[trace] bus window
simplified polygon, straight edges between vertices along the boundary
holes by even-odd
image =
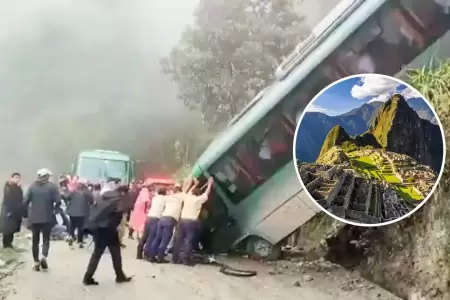
[[[292,145],[294,132],[286,121],[286,117],[281,113],[279,109],[274,109],[271,113],[260,120],[256,126],[251,130],[221,159],[211,166],[208,171],[215,179],[217,184],[226,194],[232,203],[237,204],[243,200],[252,192],[272,176],[276,171],[287,163],[292,159]]]
[[[310,101],[323,89],[334,81],[332,74],[336,72],[335,68],[332,65],[326,64],[320,66],[307,77],[306,81],[291,92],[282,103],[284,115],[286,116],[289,123],[293,128],[294,131],[301,115],[303,111]]]
[[[236,157],[232,154],[233,150],[229,153],[210,167],[209,172],[214,178],[217,184],[230,199],[235,197],[240,198],[242,193],[244,195],[250,192],[255,184],[255,183],[252,177],[242,165],[238,161]]]
[[[390,75],[395,75],[428,47],[449,30],[450,26],[450,17],[444,5],[440,5],[441,0],[428,1],[418,0],[396,0],[388,2],[381,7],[379,11],[370,18],[347,39],[339,49],[328,59],[329,63],[337,66],[342,76],[363,73],[378,73]]]

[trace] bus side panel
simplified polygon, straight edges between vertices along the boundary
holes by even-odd
[[[290,163],[282,168],[244,200],[234,207],[233,216],[237,219],[244,231],[251,231],[255,225],[259,223],[289,199],[301,191],[301,185],[296,174],[294,164]]]
[[[320,210],[303,190],[296,173],[294,164],[290,163],[282,168],[245,200],[235,207],[233,216],[238,221],[242,234],[233,244],[237,243],[247,236],[252,235],[256,235],[264,238],[273,243],[277,243],[286,237],[306,222]],[[274,226],[273,230],[270,228]]]
[[[259,223],[255,228],[254,234],[265,238],[274,245],[278,243],[312,218],[320,209],[315,205],[312,202],[303,190],[301,192],[290,199],[266,218]]]

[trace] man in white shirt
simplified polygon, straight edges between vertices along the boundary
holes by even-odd
[[[143,252],[147,253],[150,252],[150,246],[156,235],[159,221],[165,207],[166,194],[167,192],[165,188],[159,188],[156,195],[152,199],[149,210],[148,209],[147,217],[144,229],[142,236],[139,241],[137,248],[137,254],[136,259],[143,259]],[[143,250],[145,245],[145,251]]]
[[[165,205],[159,221],[157,230],[156,235],[152,242],[146,246],[146,253],[150,262],[164,263],[168,262],[164,259],[166,252],[167,248],[172,238],[174,229],[178,222],[181,213],[185,191],[185,190],[178,187],[174,189],[174,194],[165,196]]]
[[[209,177],[206,190],[202,193],[200,188],[197,187],[197,184],[187,192],[184,196],[183,208],[182,208],[180,221],[178,225],[178,230],[174,242],[172,254],[172,262],[177,264],[182,263],[186,265],[191,265],[192,251],[194,241],[198,233],[198,225],[200,212],[203,204],[207,201],[213,185],[213,178]],[[182,252],[183,257],[179,257]]]

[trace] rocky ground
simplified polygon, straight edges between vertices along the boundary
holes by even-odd
[[[34,273],[31,269],[29,253],[17,254],[14,262],[8,266],[2,274],[7,275],[1,282],[2,297],[0,299],[15,300],[97,299],[142,299],[149,296],[161,299],[258,299],[262,300],[267,299],[299,300],[303,299],[330,300],[340,299],[345,300],[380,299],[387,300],[399,298],[347,271],[322,259],[309,262],[300,257],[279,261],[269,265],[240,258],[218,258],[228,264],[258,271],[258,275],[251,278],[240,278],[223,275],[215,267],[205,266],[188,267],[169,265],[154,265],[133,259],[134,241],[128,241],[128,247],[124,251],[124,263],[127,273],[135,275],[133,282],[123,286],[118,286],[113,282],[112,268],[109,256],[105,255],[101,263],[96,278],[101,284],[97,287],[85,287],[81,285],[81,278],[90,254],[89,249],[80,249],[70,250],[64,242],[56,242],[51,245],[50,272]],[[20,264],[25,259],[26,263]],[[15,272],[18,266],[22,266]]]

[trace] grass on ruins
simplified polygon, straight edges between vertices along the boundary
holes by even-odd
[[[392,168],[388,168],[383,171],[381,171],[370,157],[362,156],[351,160],[352,164],[356,169],[359,173],[366,174],[373,178],[383,180],[396,186],[398,191],[402,197],[406,200],[422,200],[422,197],[410,187],[398,186],[397,185],[401,184],[400,180],[396,177],[392,171]]]
[[[423,200],[422,196],[415,192],[413,188],[408,186],[398,186],[397,189],[400,194],[404,199],[409,200],[415,200],[413,201]]]

